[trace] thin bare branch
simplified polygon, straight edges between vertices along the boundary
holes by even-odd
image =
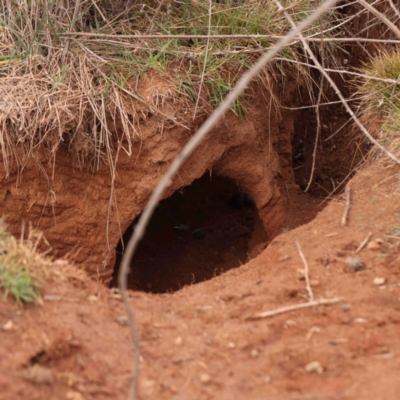
[[[380,12],[366,1],[364,0],[358,0],[361,5],[362,5],[369,11],[373,14],[388,27],[400,38],[400,32],[399,28],[388,19],[385,15]]]
[[[351,207],[351,197],[350,192],[351,194],[351,188],[348,186],[346,186],[345,191],[346,199],[346,203],[345,207],[341,221],[341,225],[344,226],[348,225],[347,224],[348,217],[349,211]]]
[[[132,332],[134,340],[135,356],[129,399],[132,400],[135,398],[137,383],[139,372],[139,353],[138,334],[135,322],[134,314],[130,304],[127,289],[127,277],[129,272],[130,262],[138,244],[144,233],[150,218],[164,191],[166,189],[181,166],[206,135],[217,123],[220,119],[229,109],[234,102],[243,92],[253,78],[257,76],[267,63],[271,61],[279,52],[308,26],[309,26],[333,6],[337,0],[327,0],[300,24],[292,29],[288,34],[277,43],[277,45],[271,48],[257,61],[253,67],[242,76],[223,102],[209,117],[194,136],[189,141],[180,152],[154,190],[137,224],[134,232],[129,241],[121,263],[118,279],[120,289],[130,324],[135,328]]]
[[[282,307],[274,310],[263,312],[256,314],[252,317],[247,319],[257,319],[266,318],[277,315],[296,310],[306,308],[322,305],[328,305],[337,303],[342,301],[342,298],[333,298],[331,299],[324,299],[316,300],[285,307]]]
[[[358,247],[355,252],[355,254],[357,254],[363,249],[370,239],[372,235],[372,232],[369,232],[369,234],[367,236],[361,243]]]
[[[204,82],[205,73],[207,65],[208,55],[209,50],[210,38],[207,38],[206,48],[205,51],[204,58],[203,67],[200,84],[199,86],[198,95],[196,99],[196,102],[193,115],[193,121],[196,117],[199,102],[201,97],[201,93]],[[210,35],[211,29],[212,6],[212,0],[209,0],[209,9],[208,30],[208,35]]]

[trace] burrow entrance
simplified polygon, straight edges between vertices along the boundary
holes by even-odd
[[[135,290],[156,293],[174,292],[185,286],[210,279],[230,269],[240,266],[248,261],[252,250],[257,246],[267,241],[266,233],[260,228],[262,224],[253,201],[232,180],[207,173],[188,186],[182,188],[170,197],[160,202],[138,247],[131,264],[131,272],[128,278],[128,288]],[[137,221],[136,219],[124,234],[116,249],[117,259],[114,271],[113,285],[116,285],[119,268],[123,252],[123,243],[127,243]]]
[[[131,264],[131,272],[128,278],[128,289],[157,293],[175,292],[184,286],[208,280],[229,270],[238,267],[257,255],[266,247],[268,240],[256,207],[248,195],[242,191],[235,182],[227,178],[206,173],[190,185],[181,189],[160,203],[151,219],[144,238],[140,242]],[[323,122],[317,149],[318,155],[315,167],[313,183],[307,195],[303,191],[307,186],[313,165],[313,158],[316,124],[314,110],[301,113],[302,118],[296,118],[294,134],[292,138],[292,166],[296,183],[282,182],[282,191],[287,194],[286,214],[282,226],[282,231],[293,229],[310,221],[327,205],[326,197],[339,194],[368,149],[364,146],[363,137],[355,134],[348,126],[348,116],[339,106],[322,109],[321,114]],[[116,249],[116,258],[112,286],[117,286],[117,278],[124,248],[123,243],[127,243],[137,221],[134,221],[124,234]]]

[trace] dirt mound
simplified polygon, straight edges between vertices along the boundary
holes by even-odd
[[[359,172],[351,182],[351,206],[347,226],[342,226],[341,221],[345,205],[344,197],[333,201],[309,224],[279,235],[262,254],[243,266],[206,282],[186,287],[173,294],[155,295],[137,292],[130,294],[139,324],[142,357],[139,389],[140,399],[210,399],[255,399],[278,398],[293,399],[316,398],[370,400],[383,399],[396,400],[399,389],[397,376],[399,347],[398,326],[400,321],[399,284],[400,248],[399,232],[400,220],[400,170],[398,166],[376,163]],[[126,398],[132,362],[132,343],[121,300],[118,294],[82,276],[78,279],[59,280],[45,287],[44,305],[22,309],[9,302],[0,302],[0,399],[41,399],[45,398],[86,399]],[[342,298],[338,304],[301,309],[268,318],[252,319],[261,312],[306,302],[308,297],[305,281],[300,279],[297,270],[304,267],[296,246],[297,240],[308,262],[311,287],[315,298]],[[358,272],[349,271],[346,262],[348,256],[359,258],[366,268]],[[357,249],[367,236],[371,239],[357,254]]]

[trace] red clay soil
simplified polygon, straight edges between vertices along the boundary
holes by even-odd
[[[5,160],[0,152],[0,206],[4,211],[7,223],[12,233],[19,236],[23,220],[31,222],[34,228],[42,230],[58,256],[72,255],[76,263],[82,265],[90,275],[107,283],[111,281],[115,264],[116,248],[122,235],[142,211],[156,185],[184,146],[202,123],[206,116],[192,120],[192,114],[178,101],[176,83],[151,75],[139,91],[143,98],[156,102],[162,97],[164,102],[158,107],[159,114],[150,114],[136,121],[136,132],[132,132],[132,146],[122,142],[124,149],[112,153],[116,158],[116,171],[112,173],[108,164],[101,163],[98,170],[81,169],[65,148],[59,150],[56,157],[50,157],[43,149],[23,163],[23,167],[18,168],[15,160]],[[293,82],[284,86],[278,83],[271,84],[271,91],[261,88],[249,93],[248,114],[243,122],[230,111],[213,130],[185,163],[164,193],[165,199],[205,175],[222,176],[232,181],[252,198],[270,238],[278,234],[285,219],[286,189],[282,182],[294,183],[291,142],[295,134],[294,129],[295,119],[300,117],[300,113],[278,107],[271,93],[282,99],[282,104],[298,105],[303,100],[297,95],[298,85]],[[180,125],[167,126],[178,112],[184,114]],[[3,164],[9,162],[12,166],[10,174],[6,176]],[[119,137],[124,127],[117,124],[114,138]],[[135,105],[137,114],[143,105],[139,101]],[[169,121],[159,120],[164,116],[169,116]]]
[[[136,313],[141,341],[141,367],[138,399],[222,399],[317,399],[396,400],[400,395],[400,335],[400,167],[379,160],[361,170],[351,181],[351,206],[346,227],[340,223],[346,203],[343,195],[330,203],[312,222],[276,237],[265,251],[248,263],[205,282],[188,286],[172,294],[158,295],[140,292],[130,292],[131,303]],[[0,399],[126,399],[132,366],[133,352],[130,330],[125,324],[124,309],[118,294],[84,276],[62,279],[63,265],[59,262],[54,265],[61,275],[45,285],[44,305],[18,307],[10,300],[0,302]],[[308,264],[312,291],[315,299],[340,297],[337,304],[300,309],[266,318],[254,318],[262,312],[309,301],[305,281],[299,279],[298,269],[304,268],[296,243],[300,245]],[[348,269],[346,257],[357,257],[366,268],[355,273]],[[371,232],[370,242],[355,255],[356,249]]]

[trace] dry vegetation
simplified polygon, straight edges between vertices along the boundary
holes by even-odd
[[[399,80],[400,74],[400,54],[398,50],[389,52],[384,51],[369,64],[365,66],[363,71],[365,75],[364,81],[360,88],[360,93],[363,97],[362,104],[367,120],[378,122],[377,135],[381,143],[389,148],[394,154],[399,155],[400,143],[400,137],[399,133],[400,127],[400,84]]]
[[[140,134],[140,120],[158,112],[160,103],[178,98],[197,115],[207,113],[219,104],[240,76],[266,48],[271,46],[290,29],[289,23],[272,2],[252,2],[248,1],[211,3],[186,1],[178,2],[167,1],[139,3],[134,2],[52,1],[13,2],[4,0],[0,5],[0,126],[1,148],[7,174],[14,159],[21,166],[26,156],[34,156],[39,149],[47,149],[51,161],[60,146],[66,147],[81,166],[88,165],[96,167],[104,160],[113,165],[115,151],[118,147],[129,154],[133,137]],[[271,68],[281,80],[289,70],[297,69],[307,75],[307,69],[299,61],[305,61],[299,42],[293,42],[281,55]],[[345,19],[333,9],[330,14],[304,32],[309,39],[325,36],[329,38],[339,34],[334,25],[346,23]],[[150,98],[143,98],[137,88],[147,74],[159,74],[171,82],[171,89],[166,93],[155,92]],[[295,21],[300,21],[315,8],[316,2],[287,0],[283,4]],[[231,107],[232,111],[243,118],[246,112],[246,100],[242,97]],[[178,113],[176,117],[161,116],[171,125],[182,123]],[[332,53],[333,45],[329,45],[324,57]],[[261,79],[267,85],[268,79]]]
[[[130,153],[132,141],[140,132],[140,121],[146,118],[148,113],[157,114],[162,103],[180,98],[180,107],[195,108],[193,115],[207,114],[220,103],[244,71],[248,69],[265,49],[269,48],[290,29],[290,23],[273,2],[231,1],[210,3],[201,1],[115,2],[99,2],[86,0],[17,2],[3,0],[0,5],[0,144],[7,175],[13,161],[22,166],[27,156],[34,156],[39,149],[48,151],[51,161],[60,146],[67,148],[80,165],[98,167],[100,162],[107,160],[113,167],[117,148]],[[365,38],[372,31],[381,31],[380,39],[372,41],[374,46],[393,38],[393,32],[379,16],[372,14],[356,1],[341,4],[305,31],[304,36],[325,66],[336,67],[335,73],[346,76],[348,68],[339,68],[347,59],[347,51],[353,46],[362,56],[371,55],[370,41],[366,44],[355,36],[354,32]],[[284,80],[289,71],[297,71],[308,77],[310,66],[299,41],[292,41],[269,68],[275,78]],[[150,74],[158,74],[171,82],[171,89],[162,93],[155,92],[148,98],[143,98],[138,89],[140,81]],[[299,1],[287,0],[281,4],[297,24],[316,8],[317,2],[306,0]],[[390,0],[379,4],[378,9],[384,12],[387,20],[397,23],[399,13]],[[230,108],[243,119],[246,112],[246,98],[239,98]],[[173,117],[162,114],[163,126],[183,123],[178,113]],[[268,71],[260,81],[268,85]],[[314,97],[310,79],[310,95]],[[395,122],[390,120],[387,126],[393,126]]]

